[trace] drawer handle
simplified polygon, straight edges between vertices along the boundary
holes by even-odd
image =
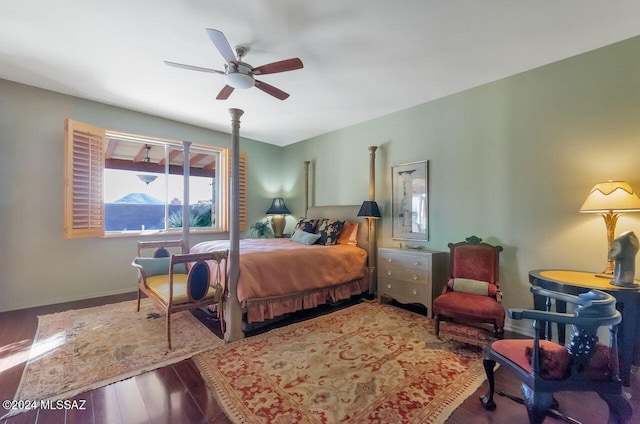
[[[414,295],[417,295],[417,290],[414,289],[413,292]]]
[[[419,262],[414,262],[414,266],[418,266],[419,264]]]
[[[390,264],[393,260],[390,258],[387,259]]]
[[[418,280],[418,276],[414,275],[413,276],[413,280]]]
[[[391,273],[393,272],[389,271],[387,272],[388,276],[391,276],[393,274]]]
[[[387,288],[390,289],[391,289],[391,284],[387,284]]]

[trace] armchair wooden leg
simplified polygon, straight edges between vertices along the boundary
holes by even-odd
[[[522,382],[521,388],[529,419],[529,424],[542,424],[547,415],[547,411],[551,408],[554,402],[553,393],[547,392],[542,392],[542,393],[533,391],[530,387],[523,383]]]
[[[170,321],[170,312],[169,314],[167,310],[166,317],[166,327],[167,333],[168,349],[171,350],[171,340]]]
[[[436,315],[435,318],[435,336],[438,337],[439,337],[440,325],[440,319],[439,315]]]
[[[501,339],[500,340],[504,338],[504,327],[502,326],[494,325],[494,335],[497,339]]]
[[[137,294],[137,312],[141,311],[140,310],[141,298],[141,291],[138,287]]]
[[[496,362],[490,359],[484,359],[483,364],[489,385],[489,389],[486,395],[480,397],[480,400],[485,409],[490,410],[496,410],[496,405],[493,398],[495,386],[494,385],[494,370]]]
[[[599,395],[607,404],[609,408],[609,417],[608,424],[626,424],[630,420],[633,411],[628,401],[623,394],[607,394],[599,393]]]

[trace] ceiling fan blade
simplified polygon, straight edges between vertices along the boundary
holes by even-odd
[[[271,63],[254,68],[252,71],[255,75],[259,75],[270,74],[289,71],[303,68],[303,62],[298,58],[294,58]]]
[[[209,37],[221,54],[227,63],[236,62],[237,60],[233,50],[230,45],[225,36],[222,32],[214,29],[206,29],[207,33]]]
[[[224,100],[228,99],[228,98],[234,90],[234,88],[228,85],[225,85],[219,93],[216,98],[218,100]]]
[[[167,61],[164,61],[165,64],[174,67],[191,70],[204,72],[221,74],[225,75],[223,71],[216,70],[214,69],[206,68],[190,65]]]
[[[280,100],[284,100],[288,98],[289,94],[273,86],[258,80],[255,80],[255,86],[266,93],[272,95]]]

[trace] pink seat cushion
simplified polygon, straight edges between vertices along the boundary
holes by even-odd
[[[545,379],[564,379],[570,374],[571,357],[566,347],[547,340],[540,340],[540,376]],[[495,341],[491,346],[494,351],[507,358],[529,373],[532,371],[531,360],[533,345],[533,340],[515,340],[511,339]],[[595,352],[589,360],[586,370],[588,379],[602,381],[611,379],[617,366],[616,359],[607,346],[597,343]]]
[[[484,319],[495,323],[500,326],[504,325],[505,315],[505,311],[502,305],[493,298],[488,296],[482,296],[459,292],[448,292],[441,295],[434,300],[433,305],[434,313],[448,316],[453,315],[471,316]]]

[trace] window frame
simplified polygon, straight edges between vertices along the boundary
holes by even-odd
[[[105,232],[105,209],[104,176],[107,141],[108,137],[119,138],[143,144],[147,142],[182,149],[182,143],[177,141],[112,131],[66,118],[65,123],[65,141],[64,228],[64,239],[83,238],[103,238],[144,235],[149,234],[175,234],[180,231],[181,227],[159,230],[143,231]],[[204,150],[218,153],[220,160],[216,181],[218,195],[216,200],[220,202],[218,213],[219,222],[216,227],[190,227],[190,233],[215,233],[228,231],[229,191],[229,149],[220,147],[201,145],[192,145],[190,150]],[[245,188],[240,196],[240,214],[241,230],[247,229],[246,187],[246,153],[240,152],[241,161],[240,170],[240,186]]]

